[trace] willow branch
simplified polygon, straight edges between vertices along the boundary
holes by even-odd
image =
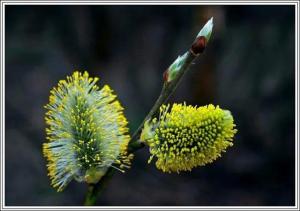
[[[98,196],[104,189],[107,185],[114,173],[114,170],[116,169],[110,168],[109,168],[105,175],[102,178],[98,183],[94,184],[89,184],[88,187],[88,191],[86,195],[86,197],[84,203],[85,206],[91,206],[95,204]]]
[[[197,36],[189,50],[182,56],[179,56],[168,68],[163,75],[164,83],[160,94],[158,98],[148,114],[147,115],[134,133],[129,143],[128,149],[128,153],[132,153],[144,147],[144,145],[139,139],[142,130],[145,123],[148,119],[152,119],[157,113],[161,105],[164,104],[173,93],[180,82],[183,76],[188,70],[193,61],[202,53],[203,53],[210,38],[213,26],[213,18],[211,18],[200,31]],[[95,204],[98,194],[103,190],[116,170],[110,167],[102,179],[96,184],[89,186],[87,195],[86,196],[85,205],[91,205]]]
[[[164,104],[173,93],[180,82],[183,76],[188,70],[190,66],[197,56],[204,52],[206,45],[210,38],[212,30],[213,24],[213,18],[211,18],[201,30],[197,36],[189,50],[182,56],[179,56],[169,67],[164,73],[163,76],[164,82],[163,87],[159,96],[157,100],[154,105],[150,111],[133,135],[129,147],[129,151],[132,152],[143,147],[145,145],[139,141],[140,134],[145,123],[149,119],[153,118],[158,111],[161,105]]]

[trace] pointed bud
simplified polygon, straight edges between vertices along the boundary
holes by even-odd
[[[212,32],[213,24],[213,18],[211,18],[200,31],[197,36],[193,44],[192,45],[190,50],[193,55],[197,56],[201,53],[203,53],[206,47],[207,43],[209,40]]]
[[[163,77],[165,82],[170,82],[175,79],[177,75],[182,68],[182,66],[185,62],[187,58],[187,53],[182,56],[178,56],[178,57],[170,66],[164,73]]]
[[[203,53],[206,47],[206,38],[203,36],[199,36],[201,37],[197,37],[193,44],[192,43],[191,49],[190,51],[196,56],[200,54],[201,53]]]
[[[197,36],[197,38],[201,36],[204,36],[205,37],[207,42],[209,41],[212,31],[213,27],[213,16],[204,26],[200,31]]]
[[[197,36],[189,51],[195,57],[197,56],[205,50],[207,43],[209,40],[212,32],[213,24],[213,18],[211,18],[204,26],[200,31]],[[165,83],[169,83],[175,79],[180,71],[184,71],[182,69],[183,65],[187,63],[189,60],[189,55],[190,54],[186,53],[182,56],[178,56],[178,57],[163,74],[163,78],[165,82]]]

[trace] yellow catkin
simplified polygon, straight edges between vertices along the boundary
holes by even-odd
[[[127,120],[123,112],[123,108],[113,93],[113,90],[106,84],[101,90],[96,84],[98,78],[89,77],[88,71],[83,73],[75,71],[72,76],[67,76],[67,80],[60,80],[57,86],[50,91],[49,103],[45,107],[47,110],[45,117],[46,125],[47,142],[43,144],[43,153],[48,162],[47,166],[51,183],[58,191],[62,191],[71,180],[84,181],[90,183],[95,183],[103,176],[109,167],[114,167],[123,172],[124,168],[129,168],[132,155],[127,155],[127,149],[130,138],[128,134]]]
[[[150,146],[150,155],[149,164],[153,158],[156,158],[156,167],[164,172],[172,173],[170,172],[190,171],[193,167],[202,166],[212,162],[221,156],[221,152],[225,152],[226,148],[233,145],[232,141],[234,136],[237,131],[232,116],[230,112],[222,109],[217,106],[211,105],[199,107],[182,104],[173,104],[172,108],[168,105],[161,106],[159,119],[155,118],[146,122],[140,139]]]

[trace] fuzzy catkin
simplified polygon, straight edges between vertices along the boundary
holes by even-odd
[[[199,107],[188,106],[184,104],[174,104],[170,110],[168,106],[163,105],[160,110],[160,114],[159,119],[154,118],[154,119],[147,121],[141,135],[141,140],[149,145],[151,155],[148,162],[155,158],[156,160],[156,167],[164,172],[172,173],[170,172],[190,171],[193,167],[202,166],[212,162],[221,156],[221,152],[225,152],[226,148],[233,145],[232,141],[234,136],[237,131],[231,113],[216,106],[211,105]]]
[[[105,173],[109,167],[113,167],[121,171],[125,168],[130,166],[130,162],[132,155],[127,155],[127,149],[130,138],[128,132],[127,121],[123,113],[123,108],[108,85],[104,85],[101,89],[96,85],[98,78],[91,78],[87,72],[82,73],[75,71],[72,76],[68,76],[66,80],[59,81],[58,86],[53,88],[50,93],[49,102],[45,107],[48,110],[45,117],[46,125],[47,142],[43,144],[43,152],[48,162],[48,170],[52,186],[56,188],[58,191],[62,191],[71,180],[84,181],[88,183],[96,183]]]

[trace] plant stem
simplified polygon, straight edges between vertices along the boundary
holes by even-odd
[[[132,153],[144,147],[144,143],[139,140],[140,134],[143,128],[145,122],[149,119],[153,118],[155,114],[159,111],[160,106],[166,102],[170,96],[175,90],[181,80],[183,76],[187,71],[194,60],[199,54],[203,52],[210,37],[213,23],[212,24],[212,17],[201,30],[190,48],[182,57],[178,57],[175,61],[164,73],[164,83],[160,94],[158,98],[153,106],[138,128],[134,133],[129,143],[128,149],[128,153]],[[98,183],[89,186],[84,205],[94,205],[99,194],[107,185],[113,175],[115,171],[111,166],[106,173]]]
[[[96,200],[97,194],[94,194],[95,185],[93,184],[88,184],[88,190],[86,196],[86,198],[84,204],[85,206],[89,206],[94,204]]]
[[[188,68],[192,62],[196,57],[196,55],[195,55],[189,51],[186,54],[187,56],[181,70],[179,70],[178,74],[174,80],[170,82],[165,81],[162,89],[160,94],[158,98],[153,106],[150,111],[139,126],[132,137],[131,142],[130,140],[130,145],[132,148],[132,152],[136,151],[135,150],[135,149],[139,149],[139,145],[137,145],[137,141],[142,147],[144,143],[140,142],[139,141],[139,137],[145,122],[149,119],[153,118],[157,112],[158,112],[161,105],[164,104],[175,90],[183,76],[185,72],[187,72]]]
[[[114,173],[114,169],[113,168],[109,168],[106,173],[101,179],[98,183],[94,184],[89,184],[88,187],[88,192],[87,192],[84,204],[86,206],[91,206],[95,204],[98,196],[104,189],[107,185]]]
[[[188,56],[185,64],[182,66],[182,70],[176,79],[170,83],[165,82],[161,91],[160,95],[151,109],[132,137],[128,147],[128,153],[132,153],[144,147],[144,143],[139,140],[139,136],[141,132],[145,122],[146,121],[151,118],[158,112],[161,105],[167,101],[167,100],[170,96],[175,90],[180,80],[192,62],[196,57],[195,55],[190,52],[187,52]],[[88,193],[87,193],[84,205],[90,206],[95,204],[97,197],[100,193],[107,185],[115,171],[116,170],[110,167],[107,172],[100,181],[96,184],[90,185],[88,188]]]

